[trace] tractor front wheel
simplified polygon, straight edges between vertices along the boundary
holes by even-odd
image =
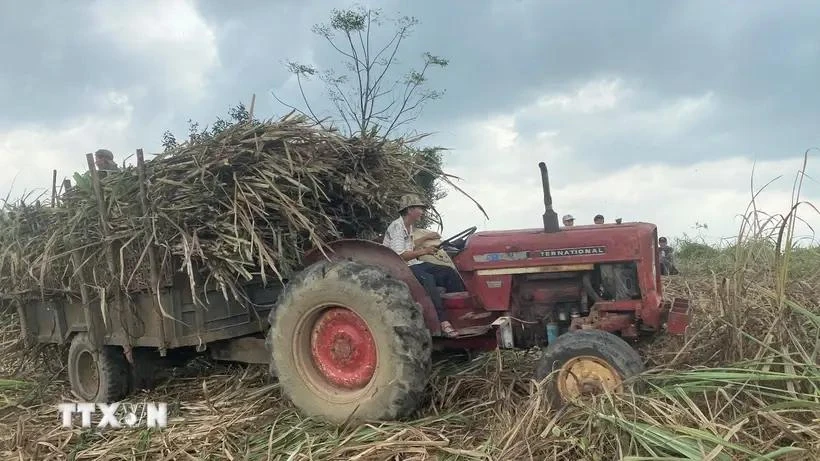
[[[431,336],[406,284],[390,277],[379,268],[346,260],[342,261],[320,261],[307,268],[291,280],[269,318],[271,325],[267,343],[271,351],[271,367],[288,399],[305,414],[323,418],[334,423],[341,423],[347,420],[372,420],[399,419],[410,415],[417,407],[425,390],[431,371]]]
[[[643,361],[638,353],[625,341],[616,335],[600,330],[583,330],[562,335],[545,350],[536,370],[536,378],[540,381],[547,377],[547,395],[554,407],[559,407],[573,400],[587,396],[607,392],[622,392],[628,379],[644,371]]]

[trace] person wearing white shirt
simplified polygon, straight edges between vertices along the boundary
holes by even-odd
[[[389,225],[384,235],[383,244],[397,253],[405,260],[416,277],[428,293],[436,309],[443,333],[448,337],[457,337],[458,333],[447,319],[439,291],[437,286],[443,286],[447,293],[465,291],[464,285],[458,273],[450,267],[433,264],[419,260],[419,256],[432,254],[436,252],[436,247],[428,247],[415,250],[416,245],[428,240],[441,238],[439,234],[434,232],[426,234],[416,243],[413,239],[413,227],[421,218],[428,207],[415,195],[404,195],[400,202],[400,216]]]

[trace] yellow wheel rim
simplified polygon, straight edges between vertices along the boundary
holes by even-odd
[[[561,397],[565,400],[570,400],[585,396],[604,393],[604,391],[617,392],[621,391],[622,380],[617,371],[607,362],[599,358],[591,356],[580,356],[571,359],[562,366],[557,377],[558,387]]]

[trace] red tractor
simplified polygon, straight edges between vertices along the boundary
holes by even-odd
[[[624,381],[644,370],[643,360],[627,341],[665,329],[672,334],[682,334],[688,324],[689,306],[685,299],[666,303],[663,298],[655,224],[632,223],[561,227],[552,206],[546,165],[540,163],[545,205],[543,228],[482,232],[473,227],[441,242],[469,291],[443,294],[446,311],[461,336],[453,340],[442,336],[436,312],[426,292],[406,264],[395,252],[380,244],[362,240],[341,240],[331,243],[329,252],[314,251],[306,256],[307,267],[289,282],[269,316],[271,326],[266,341],[271,354],[271,370],[278,378],[285,395],[306,414],[318,416],[331,421],[397,419],[409,416],[422,400],[431,372],[432,349],[491,350],[498,348],[545,348],[533,377],[540,380],[548,376],[548,397],[557,404],[583,394],[621,389]]]

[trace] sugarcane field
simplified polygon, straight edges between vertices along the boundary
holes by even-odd
[[[0,5],[4,69],[0,74],[0,403],[0,460],[820,460],[820,218],[819,127],[820,6],[813,4],[676,4],[509,2],[375,4],[176,1],[5,4]]]

